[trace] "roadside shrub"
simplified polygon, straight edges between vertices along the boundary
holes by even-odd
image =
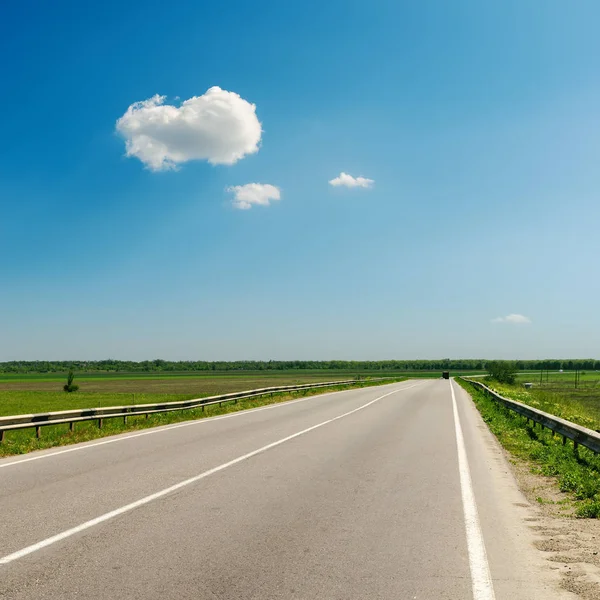
[[[68,374],[67,383],[63,386],[63,390],[68,393],[75,392],[79,389],[78,385],[73,384],[74,376],[73,370],[71,369]]]
[[[488,377],[497,381],[500,383],[514,384],[516,380],[517,366],[515,362],[511,361],[491,361],[486,364],[486,369],[488,372]]]
[[[596,500],[589,502],[587,502],[578,507],[576,513],[578,517],[585,518],[600,518],[600,500]]]

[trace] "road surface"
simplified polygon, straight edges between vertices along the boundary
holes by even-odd
[[[390,385],[327,394],[220,417],[127,434],[83,444],[0,460],[0,598],[13,600],[48,599],[276,599],[423,599],[528,600],[570,597],[560,591],[557,579],[532,544],[532,535],[525,520],[528,511],[498,447],[468,397],[456,383],[444,380],[415,380]]]

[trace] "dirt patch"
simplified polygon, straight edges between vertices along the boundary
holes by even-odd
[[[561,572],[562,586],[584,600],[600,600],[600,520],[574,518],[573,507],[568,495],[560,491],[554,479],[540,474],[527,462],[506,454],[520,488],[538,515],[525,519],[537,538],[535,545],[545,556],[553,569]]]
[[[538,540],[535,542],[535,546],[540,550],[546,552],[558,552],[571,550],[577,547],[578,545],[576,540],[560,538],[552,537],[554,538]]]

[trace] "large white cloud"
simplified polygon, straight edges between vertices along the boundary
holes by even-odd
[[[362,177],[354,177],[346,173],[341,172],[339,176],[329,181],[329,184],[335,187],[340,186],[351,188],[358,187],[365,188],[369,188],[373,186],[374,180]]]
[[[500,323],[521,324],[530,324],[531,320],[527,317],[523,315],[519,314],[510,314],[504,317],[499,317],[492,319],[492,323]]]
[[[271,184],[250,183],[243,185],[230,187],[226,190],[235,194],[232,203],[233,207],[239,209],[249,209],[254,205],[258,205],[269,206],[272,200],[280,200],[281,193],[279,188]]]
[[[156,95],[150,99],[132,104],[116,124],[117,131],[125,138],[127,157],[135,156],[153,171],[175,169],[180,164],[192,160],[206,160],[212,164],[233,164],[245,156],[258,151],[262,132],[261,125],[256,115],[256,107],[236,94],[217,87],[211,87],[204,95],[193,97],[176,106],[165,104],[165,96]]]

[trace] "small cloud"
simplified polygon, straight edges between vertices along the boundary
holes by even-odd
[[[500,323],[521,324],[530,324],[531,322],[530,318],[520,314],[510,314],[504,317],[499,317],[492,319],[492,323]]]
[[[358,187],[365,188],[370,188],[374,185],[374,180],[362,177],[354,177],[346,173],[341,172],[339,176],[329,181],[330,185],[335,187],[342,186],[350,188]]]
[[[269,206],[272,200],[280,200],[281,192],[279,188],[271,184],[249,183],[244,185],[228,187],[227,192],[231,192],[235,195],[232,201],[233,208],[244,210],[250,209],[254,205]]]
[[[145,166],[154,171],[177,169],[180,164],[193,160],[205,160],[212,164],[233,164],[247,155],[258,152],[262,133],[261,125],[256,115],[256,107],[238,95],[215,86],[210,88],[205,94],[187,99],[178,106],[165,104],[165,96],[156,95],[149,99],[133,103],[116,123],[116,130],[125,140],[127,157],[137,157]]]

